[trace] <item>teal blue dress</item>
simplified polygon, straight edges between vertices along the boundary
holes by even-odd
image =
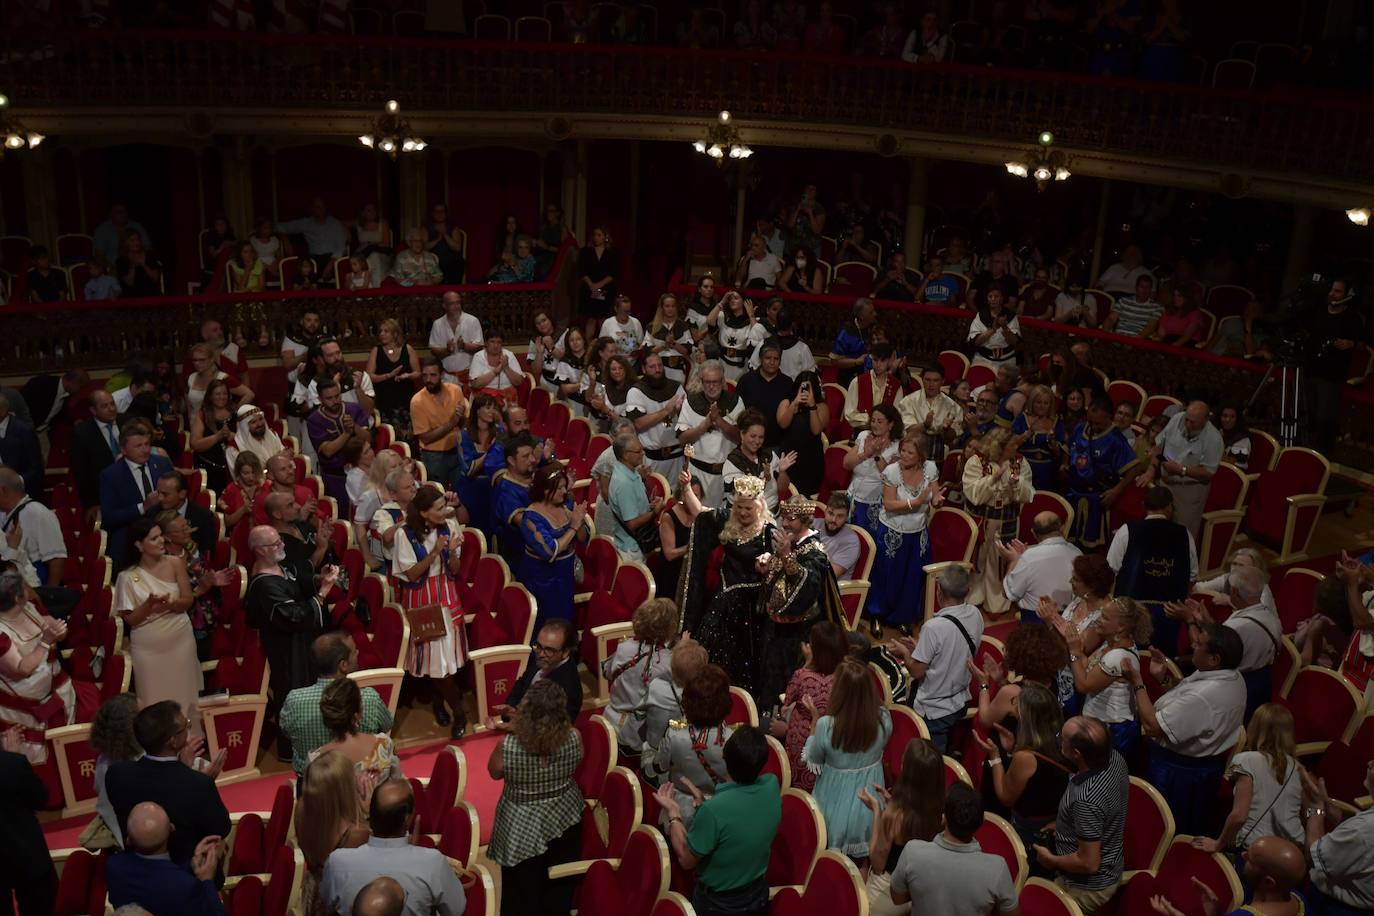
[[[802,751],[802,760],[817,776],[813,796],[823,815],[826,826],[827,846],[853,858],[868,857],[873,823],[872,811],[858,798],[858,791],[884,782],[882,763],[883,751],[892,731],[890,713],[885,708],[880,710],[879,730],[875,740],[865,751],[847,752],[835,748],[831,742],[833,718],[827,715],[820,718],[814,734],[808,737]]]

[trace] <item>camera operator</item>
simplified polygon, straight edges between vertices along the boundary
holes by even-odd
[[[1364,320],[1352,306],[1354,296],[1347,281],[1338,278],[1332,282],[1327,295],[1326,309],[1318,311],[1307,319],[1312,343],[1305,368],[1308,420],[1307,439],[1308,445],[1330,458],[1338,436],[1341,402],[1347,376],[1350,352],[1365,336]]]

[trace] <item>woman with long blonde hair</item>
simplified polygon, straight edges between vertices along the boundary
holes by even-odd
[[[1300,813],[1302,802],[1303,768],[1297,760],[1294,719],[1288,708],[1276,703],[1266,703],[1257,708],[1247,725],[1243,749],[1234,755],[1225,774],[1232,784],[1233,804],[1220,833],[1215,839],[1198,836],[1193,845],[1209,852],[1231,850],[1242,851],[1261,837],[1280,836],[1305,847],[1303,822]]]
[[[1058,400],[1048,386],[1037,385],[1029,392],[1024,411],[1013,420],[1012,431],[1020,440],[1020,452],[1029,465],[1033,489],[1054,491],[1058,490],[1058,471],[1065,448],[1065,427],[1058,414]]]
[[[982,436],[977,445],[965,449],[962,482],[965,507],[979,523],[979,545],[973,591],[968,602],[979,606],[992,615],[1007,611],[1010,603],[1002,590],[1002,580],[1007,572],[1008,560],[1003,545],[1008,545],[1017,537],[1021,508],[1034,497],[1030,465],[1017,451],[1019,440],[1007,428],[995,427]]]
[[[302,912],[310,916],[325,913],[324,901],[317,894],[325,861],[335,849],[361,847],[370,837],[366,814],[376,782],[375,775],[358,773],[352,761],[338,751],[328,751],[316,757],[307,767],[303,778],[301,796],[296,802],[294,820],[297,844],[307,865],[302,885]]]
[[[858,792],[883,781],[882,764],[883,750],[892,730],[891,714],[879,704],[868,667],[852,657],[846,657],[835,669],[827,713],[821,717],[811,696],[802,696],[802,705],[812,717],[811,733],[803,747],[802,760],[817,776],[813,795],[825,818],[828,847],[856,859],[869,856],[874,814],[860,798]]]

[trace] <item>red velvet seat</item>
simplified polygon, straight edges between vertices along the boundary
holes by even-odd
[[[606,773],[596,797],[589,797],[583,816],[581,859],[620,858],[623,854],[631,834],[640,823],[642,800],[638,778],[624,767],[611,767]],[[597,825],[599,819],[605,829],[605,840]]]
[[[937,356],[937,361],[943,370],[945,383],[952,387],[963,379],[969,368],[969,361],[967,356],[961,352],[952,350],[943,350]]]
[[[580,720],[575,726],[582,736],[583,756],[575,772],[574,777],[585,799],[592,800],[599,798],[609,774],[616,763],[618,748],[614,732],[607,720],[598,714]],[[588,839],[584,835],[584,845]]]
[[[445,815],[461,798],[466,779],[464,754],[457,746],[447,745],[435,757],[429,777],[415,794],[415,809],[420,821],[420,832],[427,834],[441,833]],[[412,778],[413,785],[419,781]]]
[[[277,787],[268,819],[265,823],[259,814],[253,811],[243,815],[235,827],[233,833],[233,844],[230,850],[225,871],[226,876],[267,873],[269,869],[269,851],[285,846],[294,813],[294,798],[291,786],[285,783]]]
[[[53,916],[86,916],[91,913],[105,913],[107,891],[106,878],[107,853],[93,855],[82,848],[72,852],[67,858],[58,881]]]
[[[1107,395],[1115,408],[1127,402],[1135,407],[1135,420],[1140,418],[1147,396],[1146,392],[1138,383],[1125,379],[1117,379],[1110,382],[1107,387]]]
[[[1014,885],[1019,890],[1029,877],[1029,867],[1027,857],[1027,851],[1015,829],[1004,818],[987,811],[983,823],[975,833],[975,838],[984,853],[1000,856],[1006,864]]]
[[[1064,531],[1068,531],[1073,513],[1068,501],[1058,494],[1050,491],[1036,490],[1031,500],[1022,506],[1018,522],[1018,538],[1029,546],[1037,542],[1033,530],[1033,521],[1036,516],[1046,511],[1053,512],[1062,519]]]
[[[853,439],[853,430],[844,418],[844,405],[846,394],[845,388],[835,383],[824,383],[823,388],[825,402],[829,411],[830,418],[828,427],[823,431],[828,441],[835,442]]]
[[[1117,892],[1115,912],[1122,914],[1150,913],[1149,898],[1157,894],[1165,897],[1187,916],[1204,916],[1200,894],[1192,882],[1194,878],[1206,884],[1219,898],[1219,912],[1228,913],[1241,904],[1242,888],[1234,869],[1227,858],[1220,854],[1210,854],[1192,846],[1192,837],[1179,836],[1170,844],[1156,873],[1140,872],[1133,876],[1127,886]]]
[[[1298,624],[1312,616],[1317,588],[1325,577],[1313,570],[1299,567],[1285,570],[1277,581],[1271,585],[1283,631],[1286,635],[1296,633]]]
[[[770,887],[793,886],[804,886],[814,863],[826,846],[826,826],[819,808],[810,794],[796,789],[787,789],[782,792],[782,817],[771,847],[766,877]]]
[[[823,459],[823,475],[818,495],[820,501],[825,502],[833,492],[844,492],[848,487],[852,475],[850,471],[844,469],[843,461],[848,451],[848,445],[844,443],[832,443],[825,449]]]
[[[1276,699],[1293,713],[1299,755],[1320,753],[1331,743],[1345,739],[1355,729],[1364,710],[1362,697],[1339,673],[1312,665],[1298,672],[1287,694]]]
[[[975,390],[992,383],[996,377],[996,371],[984,364],[971,365],[965,376],[971,389]]]
[[[580,913],[614,913],[620,916],[650,916],[657,899],[667,891],[669,872],[669,850],[663,836],[657,829],[642,824],[631,830],[618,863],[603,859],[550,868],[550,877],[557,877],[582,871],[583,876],[575,895],[575,905]]]
[[[804,889],[800,891],[791,887],[784,888],[773,898],[769,912],[773,916],[860,916],[867,911],[867,899],[862,878],[853,862],[834,850],[826,850],[817,858]]]
[[[1326,500],[1324,493],[1329,474],[1329,464],[1325,457],[1310,449],[1294,447],[1282,449],[1272,471],[1261,471],[1255,486],[1246,518],[1246,526],[1252,535],[1279,550],[1277,564],[1284,565],[1305,559],[1307,547]]]
[[[472,863],[476,856],[480,835],[480,827],[477,812],[471,803],[461,800],[444,814],[440,824],[441,837],[437,847],[447,857],[459,862],[466,867]]]
[[[1123,860],[1125,870],[1153,870],[1158,868],[1175,834],[1175,824],[1172,811],[1155,788],[1134,775],[1130,780],[1127,814],[1129,829],[1124,833]]]
[[[586,418],[576,417],[569,421],[565,430],[556,445],[556,453],[561,456],[566,457],[583,455],[593,435],[592,425]]]
[[[1052,882],[1041,878],[1031,878],[1021,890],[1019,896],[1019,911],[1022,916],[1081,916],[1081,910],[1069,895]]]

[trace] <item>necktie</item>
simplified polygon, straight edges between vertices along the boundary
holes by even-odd
[[[142,494],[145,498],[152,492],[152,486],[146,464],[138,466],[141,478]]]
[[[104,426],[108,443],[111,449],[112,455],[117,456],[119,453],[119,447],[117,439],[114,433],[114,429],[112,424],[105,424]]]

